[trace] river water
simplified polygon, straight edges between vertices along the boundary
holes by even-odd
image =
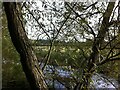
[[[95,74],[92,76],[93,84],[96,89],[97,90],[105,89],[110,90],[117,90],[118,88],[118,84],[117,80],[113,79],[114,78],[109,78],[106,76],[105,75],[96,73],[97,74]]]
[[[112,78],[109,78],[106,76],[105,75],[96,73],[96,74],[93,75],[91,79],[92,80],[90,84],[92,86],[93,86],[95,90],[118,90],[118,81]],[[73,74],[73,72],[71,71],[64,70],[60,67],[54,67],[50,65],[47,65],[45,70],[44,71],[45,75],[46,73],[48,77],[52,77],[50,76],[52,72],[53,74],[54,69],[57,74],[58,75],[61,77],[66,77],[70,78],[71,74]],[[66,87],[64,85],[60,83],[56,80],[54,82],[51,80],[46,80],[47,84],[55,85],[54,86],[54,88],[59,88],[59,90],[60,90],[60,87],[62,89]]]

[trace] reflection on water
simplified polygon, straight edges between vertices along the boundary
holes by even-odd
[[[109,78],[105,76],[102,74],[97,74],[96,72],[96,74],[92,76],[93,84],[96,89],[97,90],[101,90],[98,88],[104,88],[102,89],[107,88],[107,90],[112,90],[110,89],[115,90],[116,90],[117,87],[118,89],[118,83],[115,79]]]
[[[90,83],[92,87],[93,85],[95,89],[96,90],[100,90],[102,89],[105,90],[103,89],[108,90],[118,90],[115,88],[118,88],[118,82],[115,80],[111,78],[106,77],[105,75],[96,73],[96,75],[95,73],[92,77],[92,82]],[[72,71],[64,70],[60,67],[56,67],[49,65],[47,65],[45,70],[44,71],[45,74],[47,74],[47,77],[51,77],[51,76],[56,74],[57,75],[61,77],[64,77],[71,78],[71,75],[74,73]],[[48,79],[46,80],[47,84],[48,84],[56,88],[59,88],[59,90],[63,88],[65,88],[65,86],[56,80],[53,81],[53,80]]]

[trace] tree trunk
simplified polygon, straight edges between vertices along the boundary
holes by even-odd
[[[80,90],[78,89],[83,90],[88,90],[89,89],[88,85],[89,87],[89,80],[91,77],[94,71],[94,66],[96,63],[96,61],[98,58],[100,45],[102,45],[107,31],[108,31],[109,25],[109,20],[113,10],[115,3],[116,2],[109,2],[109,3],[105,12],[103,16],[103,21],[102,21],[100,29],[97,36],[94,41],[94,43],[92,47],[92,52],[89,57],[87,68],[84,70],[83,75],[83,79],[82,77],[83,80],[75,86],[74,90]]]
[[[5,11],[7,17],[8,25],[9,32],[13,43],[16,49],[19,54],[21,59],[20,60],[24,71],[27,79],[30,84],[30,85],[32,89],[33,90],[41,90],[39,89],[46,90],[47,88],[47,86],[44,79],[44,76],[38,64],[38,61],[35,54],[34,53],[32,47],[31,47],[27,36],[26,35],[23,23],[21,16],[20,8],[18,7],[19,5],[19,3],[11,2],[6,2],[8,3],[3,3]]]

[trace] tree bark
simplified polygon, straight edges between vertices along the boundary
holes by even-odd
[[[98,32],[98,34],[94,41],[92,48],[92,52],[89,57],[88,62],[88,64],[86,68],[83,73],[84,74],[82,79],[84,79],[82,81],[75,86],[74,90],[79,90],[77,89],[84,90],[89,90],[89,86],[88,88],[89,84],[89,80],[91,77],[94,71],[94,67],[98,58],[99,53],[100,45],[102,45],[107,31],[108,31],[109,25],[110,16],[111,16],[115,3],[116,2],[109,2],[109,3],[105,12],[103,16],[103,18],[100,29]]]
[[[109,2],[109,3],[105,12],[103,16],[103,18],[101,26],[99,32],[98,30],[98,34],[94,41],[93,47],[92,48],[92,52],[89,59],[90,63],[87,64],[91,64],[91,65],[88,70],[92,70],[91,69],[94,65],[92,64],[95,64],[99,54],[99,50],[101,45],[102,45],[107,31],[108,31],[109,25],[109,20],[113,10],[115,3],[116,2]]]
[[[34,53],[32,47],[30,45],[27,35],[26,35],[23,23],[21,16],[21,11],[19,7],[19,3],[11,2],[5,2],[3,3],[5,11],[7,17],[8,25],[9,32],[13,43],[16,49],[19,54],[21,59],[20,60],[24,71],[27,79],[30,84],[30,85],[32,89],[33,90],[41,90],[39,89],[46,90],[47,88],[47,86],[44,79],[44,76],[38,64],[38,61],[35,54]]]

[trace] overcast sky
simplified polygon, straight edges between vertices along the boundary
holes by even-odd
[[[38,32],[38,30],[34,28],[34,29],[31,30],[31,27],[33,26],[27,25],[27,28],[28,38],[33,39],[37,39],[38,35],[42,32]],[[64,7],[64,3],[60,6],[58,2],[62,2],[62,0],[45,0],[50,2],[49,3],[50,6],[47,7],[53,6],[52,5],[52,2],[55,1],[56,3],[56,8],[59,9],[62,7]],[[94,27],[96,22],[98,22],[98,21],[100,17],[98,14],[95,19],[93,16],[92,18],[87,21],[90,21],[91,22],[90,26],[93,27]],[[45,8],[42,7],[42,2],[41,1],[43,0],[39,1],[37,0],[37,5],[40,11],[46,12]],[[48,18],[44,18],[44,21],[42,21],[42,17],[39,21],[44,23],[44,24],[48,25],[51,23],[46,19]],[[80,35],[78,34],[77,33],[75,37],[80,41],[85,41],[85,39],[81,39]],[[31,8],[31,10],[34,9],[35,9],[35,8],[34,4]],[[53,20],[56,21],[57,19],[60,20],[57,18],[55,18],[54,16]],[[89,35],[88,38],[92,38],[92,35]],[[117,0],[116,5],[117,5],[118,0]],[[43,36],[45,39],[44,35],[40,35]],[[50,26],[46,27],[49,28],[49,27]],[[86,34],[85,34],[86,36],[88,35]],[[116,11],[117,13],[117,8]],[[48,12],[50,12],[49,10]],[[29,23],[31,23],[30,21]]]

